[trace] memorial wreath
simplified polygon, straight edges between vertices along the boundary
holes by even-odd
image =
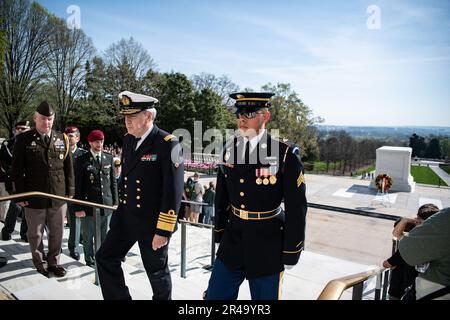
[[[375,184],[378,189],[382,192],[386,192],[391,188],[393,181],[392,183],[392,179],[389,175],[385,174],[380,174],[376,177],[375,182]]]

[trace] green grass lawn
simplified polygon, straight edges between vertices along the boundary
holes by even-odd
[[[354,176],[358,176],[363,174],[364,173],[370,172],[375,170],[375,167],[373,166],[369,166],[365,168],[357,171],[354,174]]]
[[[322,171],[322,172],[326,171],[326,162],[318,161],[314,161],[316,162],[313,162],[314,167],[313,171],[317,172],[318,171]],[[329,165],[329,170],[332,171],[334,167],[334,163],[330,162]],[[336,162],[336,168],[339,168],[339,162]],[[308,172],[308,169],[307,170]]]
[[[450,165],[440,165],[440,168],[447,172],[449,175],[450,173]]]
[[[435,185],[439,185],[439,179],[440,181],[440,185],[443,186],[447,186],[447,184],[442,180],[429,168],[425,166],[411,166],[411,174],[414,178],[414,181],[417,183]],[[395,181],[392,182],[395,184]]]

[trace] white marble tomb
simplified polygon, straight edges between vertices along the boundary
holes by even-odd
[[[370,187],[376,189],[375,182],[375,178],[380,174],[387,173],[392,179],[393,183],[389,191],[414,192],[415,186],[414,180],[410,173],[412,148],[404,147],[382,146],[376,150],[376,169],[374,178],[371,182]]]

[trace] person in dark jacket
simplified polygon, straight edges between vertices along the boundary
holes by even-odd
[[[270,118],[270,100],[272,93],[241,92],[230,95],[235,101],[237,124],[240,133],[227,141],[223,151],[217,177],[215,204],[215,241],[220,243],[205,298],[210,300],[237,299],[239,288],[244,279],[248,279],[252,298],[256,300],[262,299],[269,300],[280,299],[283,271],[297,264],[304,246],[304,241],[307,207],[304,171],[298,148],[294,144],[274,138],[266,131],[265,127]],[[280,205],[284,199],[284,210]]]
[[[69,253],[72,258],[78,261],[80,259],[80,255],[78,251],[78,247],[80,243],[81,235],[81,223],[80,218],[76,217],[75,214],[76,208],[74,204],[69,203],[67,212],[68,212],[69,229],[69,234],[68,245]],[[80,140],[80,132],[78,128],[74,126],[70,126],[66,128],[65,133],[68,137],[70,149],[70,153],[69,153],[72,157],[75,171],[75,164],[78,157],[83,154],[87,152],[87,151],[77,145]]]
[[[171,235],[176,230],[177,216],[180,206],[183,189],[184,165],[181,156],[181,147],[176,137],[158,128],[154,123],[156,112],[155,104],[159,101],[152,97],[125,91],[119,94],[120,108],[120,113],[124,115],[128,134],[124,137],[122,155],[122,172],[119,185],[119,205],[111,219],[110,230],[96,255],[96,261],[99,279],[104,299],[113,300],[132,299],[126,285],[120,260],[124,257],[134,244],[138,242],[143,263],[153,291],[153,300],[166,300],[171,299],[172,286],[170,272],[168,266],[168,246]]]
[[[76,183],[75,194],[76,199],[113,206],[118,204],[117,187],[117,183],[114,169],[113,156],[103,151],[104,137],[104,133],[100,130],[94,130],[88,135],[87,139],[90,145],[90,151],[77,158],[75,169],[75,179]],[[95,233],[94,226],[94,208],[76,205],[76,210],[75,215],[81,219],[82,227],[84,256],[87,266],[94,266],[95,259],[94,244],[93,238]],[[100,226],[101,236],[100,243],[104,241],[110,222],[112,210],[106,209],[100,209],[100,220],[98,222]]]
[[[398,251],[396,251],[393,256],[383,262],[383,266],[387,268],[393,268],[391,272],[391,276],[388,293],[389,295],[389,300],[399,300],[404,294],[407,288],[413,285],[418,274],[414,266],[408,265],[400,256]],[[393,233],[394,239],[399,241],[403,238],[404,234],[409,232],[419,225],[420,225],[427,219],[439,211],[439,208],[433,204],[424,204],[418,209],[417,216],[414,220],[406,217],[401,218],[395,222]]]
[[[4,174],[5,186],[6,190],[10,195],[13,191],[12,189],[11,168],[12,164],[13,150],[17,135],[30,130],[29,121],[20,121],[15,124],[15,130],[14,137],[3,142],[0,151],[0,169]],[[10,203],[5,219],[5,223],[1,233],[1,238],[6,241],[11,239],[11,235],[14,230],[18,216],[21,216],[22,222],[21,220],[20,233],[21,239],[28,243],[28,239],[26,234],[28,228],[23,207],[19,206],[13,199]]]
[[[205,212],[203,220],[203,223],[208,224],[213,224],[214,220],[214,213],[215,191],[215,186],[213,181],[209,181],[209,188],[205,191],[205,195],[204,196],[203,201],[209,205],[204,205],[204,210]]]
[[[13,189],[15,193],[38,191],[64,197],[73,197],[75,189],[72,157],[68,155],[70,151],[67,136],[62,133],[52,130],[55,114],[52,107],[44,101],[37,108],[33,118],[36,125],[35,128],[18,136],[13,151],[12,171]],[[67,203],[63,200],[56,200],[38,197],[30,197],[25,199],[20,199],[17,203],[25,208],[25,213],[28,226],[27,234],[34,264],[38,272],[46,276],[51,272],[58,277],[63,277],[66,273],[65,268],[59,265],[64,225],[64,218],[67,208]],[[44,252],[42,232],[45,222],[48,227],[48,254]]]

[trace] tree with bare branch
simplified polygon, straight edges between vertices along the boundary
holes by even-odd
[[[110,88],[112,94],[116,95],[123,90],[140,91],[143,89],[143,82],[149,70],[153,70],[155,68],[155,64],[150,56],[140,43],[136,41],[131,37],[129,40],[122,39],[118,42],[111,45],[106,51],[104,57],[105,63],[107,66],[107,77],[109,81],[108,87]]]
[[[45,77],[45,61],[50,53],[50,49],[47,43],[53,28],[50,23],[50,15],[47,10],[36,2],[32,3],[28,0],[1,0],[0,5],[0,18],[1,24],[0,29],[5,31],[5,47],[2,66],[2,74],[0,80],[0,123],[12,134],[14,124],[17,120],[27,116],[27,109],[35,94],[40,88]]]
[[[86,70],[85,66],[87,61],[91,59],[95,52],[92,42],[81,29],[69,29],[64,20],[53,17],[53,22],[55,30],[49,38],[50,54],[46,60],[46,65],[48,74],[48,78],[54,89],[52,93],[58,109],[56,125],[61,130],[65,127],[67,118],[70,112],[74,109],[84,85]]]

